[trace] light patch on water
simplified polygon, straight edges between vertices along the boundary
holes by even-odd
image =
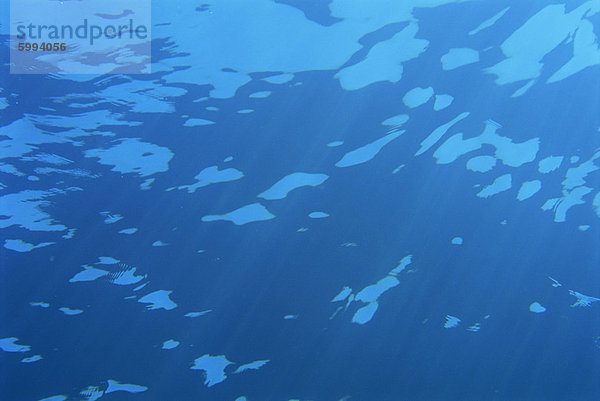
[[[511,174],[506,174],[496,178],[493,183],[484,187],[476,196],[483,198],[487,198],[497,194],[504,191],[509,190],[512,186],[512,178]]]
[[[430,135],[422,141],[420,145],[420,149],[415,153],[415,157],[424,153],[437,143],[442,137],[449,129],[460,121],[466,118],[471,113],[467,112],[463,112],[449,122],[440,126],[433,131],[432,131]]]
[[[506,7],[501,11],[496,14],[490,18],[482,22],[478,27],[474,29],[469,32],[469,35],[474,35],[485,29],[486,29],[492,26],[508,11],[510,7]]]
[[[138,393],[146,391],[149,387],[139,385],[131,384],[126,384],[120,383],[114,380],[109,379],[107,382],[108,386],[104,393],[106,394],[118,391],[124,391],[130,393]]]
[[[558,282],[558,281],[551,277],[547,277],[553,282],[552,286],[555,287],[561,287],[562,285],[562,284]]]
[[[330,147],[337,147],[342,145],[345,143],[342,141],[335,141],[328,143],[327,146]]]
[[[195,118],[189,118],[182,126],[189,127],[204,126],[211,125],[215,124],[215,122],[210,120]]]
[[[113,166],[112,171],[123,173],[135,173],[143,177],[158,173],[167,171],[169,162],[174,155],[168,148],[159,146],[151,143],[144,142],[137,138],[125,138],[117,140],[117,144],[107,149],[92,149],[84,151],[85,157],[94,158],[98,158],[100,164]]]
[[[185,314],[184,316],[190,318],[194,318],[202,316],[212,312],[212,310],[203,310],[205,311],[197,312],[190,312]]]
[[[240,179],[245,175],[240,171],[234,168],[228,168],[220,171],[217,166],[211,166],[204,169],[194,177],[198,181],[193,184],[179,186],[178,189],[187,189],[188,193],[193,193],[198,189],[212,184],[233,181]]]
[[[242,110],[238,110],[237,113],[242,114],[249,114],[254,112],[254,110],[252,109],[240,109]]]
[[[167,310],[171,310],[177,307],[177,304],[170,299],[169,297],[172,291],[162,290],[157,290],[142,297],[137,301],[140,303],[147,303],[146,308],[150,310],[163,309]]]
[[[121,265],[124,269],[120,271],[116,272],[110,274],[110,283],[117,285],[128,285],[135,284],[139,282],[147,277],[147,275],[135,275],[136,268],[122,264]]]
[[[112,257],[102,256],[101,257],[100,255],[98,263],[97,261],[96,264],[104,264],[108,265],[112,264],[116,264],[120,262],[119,260]]]
[[[373,142],[349,152],[344,155],[335,165],[338,167],[348,167],[364,163],[374,158],[384,146],[388,144],[406,131],[399,131],[393,132]]]
[[[160,240],[156,240],[158,241],[154,241],[152,244],[153,247],[161,247],[168,246],[169,244],[164,242]]]
[[[40,355],[32,355],[34,356],[24,358],[19,362],[24,363],[31,363],[36,362],[43,359],[44,358]]]
[[[415,108],[420,106],[428,102],[430,98],[434,95],[434,91],[432,87],[423,88],[419,87],[415,87],[406,93],[403,98],[403,102],[407,107],[411,108]]]
[[[591,226],[589,225],[579,225],[578,228],[579,231],[585,231],[589,230]]]
[[[255,92],[249,95],[249,98],[265,98],[270,96],[271,95],[271,91],[258,91],[260,92]]]
[[[205,379],[204,384],[209,387],[222,382],[227,379],[225,372],[225,368],[233,363],[226,359],[226,355],[213,356],[206,354],[194,360],[194,365],[189,369],[196,370],[201,370],[205,372]]]
[[[358,309],[355,313],[352,318],[352,322],[363,325],[369,322],[373,317],[378,308],[378,304],[377,301],[372,301],[367,305]]]
[[[68,307],[59,307],[61,308],[57,308],[66,315],[72,316],[74,315],[78,315],[84,312],[80,309],[72,309]]]
[[[434,109],[435,111],[439,111],[444,109],[450,106],[454,99],[454,97],[450,95],[446,94],[435,95]]]
[[[516,98],[521,96],[525,94],[536,82],[536,80],[534,79],[532,79],[524,85],[515,91],[511,96],[512,98]]]
[[[458,325],[461,321],[462,320],[457,317],[452,316],[450,315],[446,315],[445,318],[446,320],[444,324],[444,328],[452,328],[458,326]]]
[[[407,255],[401,259],[398,265],[388,273],[391,276],[396,276],[412,263],[412,255]]]
[[[61,395],[54,395],[56,396],[52,396],[41,399],[38,401],[63,401],[67,400],[67,396]]]
[[[73,238],[75,233],[78,230],[75,228],[71,228],[70,230],[69,228],[66,234],[61,237],[64,239],[71,239]]]
[[[398,173],[401,169],[405,167],[405,164],[402,164],[400,165],[393,170],[392,169],[392,174],[394,174]]]
[[[555,212],[554,222],[565,222],[567,213],[570,208],[574,206],[584,204],[583,197],[592,192],[591,188],[585,186],[581,186],[569,191],[563,190],[563,197],[550,199],[545,202],[541,207],[543,211],[552,210]]]
[[[398,82],[402,77],[403,71],[403,67],[402,63],[416,58],[425,51],[429,43],[427,40],[417,39],[418,25],[413,22],[401,31],[388,40],[379,42],[372,47],[364,60],[341,70],[334,76],[340,80],[341,87],[346,90],[355,90],[363,88],[375,82],[387,81],[393,83]]]
[[[27,345],[22,345],[15,343],[20,340],[15,337],[10,337],[8,338],[4,338],[0,339],[0,349],[6,352],[27,352],[31,350],[31,347]]]
[[[74,275],[69,281],[70,283],[77,282],[92,281],[104,276],[106,276],[110,273],[108,271],[99,269],[86,265],[82,265],[84,270]]]
[[[340,293],[335,296],[330,302],[337,302],[346,300],[351,293],[352,293],[352,289],[350,287],[346,286],[344,286]]]
[[[465,330],[473,332],[478,332],[481,328],[480,323],[476,323],[470,326]]]
[[[151,178],[147,179],[140,184],[140,189],[143,190],[150,190],[151,188],[152,183],[155,181],[155,178]]]
[[[166,341],[164,341],[161,348],[167,350],[173,349],[179,346],[180,342],[172,339]]]
[[[546,311],[547,309],[537,302],[533,302],[529,307],[529,310],[534,313],[542,313]]]
[[[442,69],[447,71],[455,69],[465,65],[475,63],[479,61],[479,54],[476,50],[469,48],[451,48],[446,54],[441,57]]]
[[[119,231],[119,232],[117,233],[122,234],[130,235],[135,233],[139,230],[136,228],[127,228],[129,229],[124,229]]]
[[[33,306],[37,306],[43,308],[47,308],[51,305],[49,303],[43,302],[30,302],[30,305]]]
[[[64,191],[54,190],[40,191],[26,190],[15,193],[5,195],[0,197],[0,203],[2,207],[0,215],[4,217],[0,219],[0,228],[6,228],[15,225],[31,231],[62,231],[67,230],[67,227],[61,224],[55,224],[50,215],[42,211],[42,207],[50,205],[50,202],[46,199],[55,195],[64,193]]]
[[[523,183],[518,193],[517,198],[520,202],[521,201],[528,199],[537,193],[541,189],[542,185],[541,181],[537,180],[527,181]]]
[[[290,315],[286,315],[282,318],[285,320],[294,320],[298,319],[299,315],[298,315],[288,314]]]
[[[283,73],[281,74],[275,75],[264,78],[261,79],[265,81],[272,84],[282,84],[290,81],[294,78],[294,74],[288,73]]]
[[[463,238],[459,237],[454,237],[453,239],[452,237],[451,243],[454,245],[462,245],[463,243]]]
[[[269,220],[275,218],[275,215],[271,214],[261,203],[254,203],[242,207],[231,212],[221,215],[209,215],[203,216],[201,220],[204,222],[209,222],[221,220],[230,221],[237,225],[242,225],[253,222]]]
[[[285,198],[289,193],[295,189],[305,186],[316,186],[320,185],[330,177],[324,174],[318,174],[298,172],[285,176],[268,189],[257,196],[269,200],[276,200]]]
[[[107,224],[113,224],[123,219],[123,218],[124,217],[119,214],[110,214],[110,212],[103,212],[99,213],[105,216],[104,223]]]
[[[232,373],[236,374],[241,373],[247,370],[257,370],[271,361],[269,360],[258,360],[256,361],[241,365]]]
[[[364,302],[369,303],[376,301],[383,293],[396,286],[399,285],[398,279],[392,276],[386,276],[380,280],[375,284],[367,286],[356,295],[355,300]]]
[[[555,82],[563,79],[591,65],[600,64],[600,57],[594,57],[598,52],[597,45],[594,44],[594,36],[591,22],[586,19],[588,13],[595,8],[594,1],[588,1],[566,14],[565,5],[561,4],[548,5],[533,16],[514,32],[502,43],[501,48],[506,58],[495,65],[485,70],[497,76],[496,83],[502,85],[509,83],[538,78],[544,66],[542,59],[564,42],[566,38],[575,36],[573,58],[564,65],[549,78],[547,82]],[[548,33],[548,26],[553,27],[552,31]]]
[[[585,184],[585,178],[588,174],[600,169],[594,162],[596,159],[600,158],[600,151],[597,151],[590,159],[582,163],[578,166],[569,168],[567,171],[565,179],[562,183],[564,189],[569,190],[574,188]]]
[[[489,171],[496,165],[497,159],[491,156],[475,156],[467,161],[466,168],[472,171],[484,173]]]
[[[519,167],[525,163],[532,162],[535,158],[539,149],[539,138],[536,137],[521,143],[513,143],[511,139],[496,134],[496,130],[502,126],[491,120],[486,120],[483,133],[479,136],[463,140],[463,134],[459,133],[454,135],[449,138],[435,151],[434,156],[437,160],[437,164],[447,164],[453,162],[459,157],[472,151],[480,149],[485,143],[496,147],[495,158],[502,160],[503,164],[512,167]]]
[[[317,211],[309,213],[308,217],[310,218],[317,219],[329,217],[330,215],[327,213],[319,211]]]
[[[34,249],[44,247],[55,244],[55,242],[47,242],[41,243],[36,245],[25,242],[19,239],[20,240],[7,239],[4,244],[4,248],[15,251],[20,252],[28,252]]]
[[[570,306],[573,307],[590,307],[592,303],[600,301],[600,298],[599,298],[588,296],[572,290],[569,290],[569,294],[574,296],[578,299],[575,303]]]
[[[538,166],[538,171],[543,174],[551,172],[559,168],[564,158],[563,156],[549,156],[539,161]]]
[[[388,118],[381,123],[381,124],[385,126],[389,126],[398,127],[404,124],[409,120],[409,116],[406,114],[400,114],[395,116]]]

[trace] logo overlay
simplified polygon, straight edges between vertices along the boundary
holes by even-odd
[[[119,0],[115,1],[97,0],[11,0],[10,9],[10,74],[143,74],[150,73],[151,56],[151,0]]]

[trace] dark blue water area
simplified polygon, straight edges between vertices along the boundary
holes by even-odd
[[[212,127],[183,127],[184,115],[198,116],[196,99],[207,95],[210,88],[181,84],[189,93],[177,99],[176,114],[135,114],[122,105],[101,104],[95,109],[123,113],[123,120],[144,122],[140,127],[105,126],[119,138],[136,138],[169,148],[175,155],[165,173],[157,174],[151,190],[139,190],[144,177],[117,173],[69,145],[39,145],[40,150],[74,160],[78,167],[102,175],[96,179],[42,176],[38,189],[80,187],[85,190],[54,196],[47,211],[59,222],[78,230],[74,238],[26,255],[2,252],[0,327],[0,337],[18,335],[45,356],[42,362],[21,365],[18,353],[0,353],[3,399],[38,399],[55,394],[76,394],[84,387],[109,379],[149,386],[148,391],[137,395],[106,394],[102,400],[232,400],[244,394],[250,400],[338,400],[349,394],[353,400],[593,400],[600,398],[600,351],[595,340],[600,334],[598,309],[569,307],[576,300],[567,289],[594,295],[600,287],[597,217],[587,208],[571,208],[566,223],[554,223],[552,211],[542,212],[539,202],[518,202],[516,192],[521,182],[537,178],[537,160],[550,155],[574,155],[598,147],[598,81],[591,68],[559,83],[531,87],[529,96],[505,101],[520,85],[498,86],[476,66],[469,66],[438,76],[429,66],[447,50],[443,35],[423,17],[422,35],[440,37],[419,60],[405,65],[404,78],[395,84],[378,83],[353,93],[341,89],[332,72],[300,72],[289,85],[270,85],[273,94],[267,99],[248,99],[248,95],[269,85],[253,81],[237,91],[235,99],[209,100],[220,112],[204,116],[217,122]],[[469,138],[480,134],[488,117],[504,125],[498,132],[520,142],[540,136],[538,159],[517,169],[496,165],[494,175],[512,173],[513,189],[484,200],[475,196],[491,177],[466,170],[467,155],[448,165],[436,165],[432,149],[418,158],[413,155],[427,134],[465,110],[472,115],[452,130]],[[451,108],[436,113],[424,108],[411,110],[405,133],[385,147],[378,156],[366,164],[345,168],[333,167],[345,153],[387,134],[379,122],[402,112],[402,95],[416,86],[430,86],[456,97]],[[256,196],[285,175],[298,171],[329,174],[330,178],[321,186],[291,192],[284,201],[261,201],[277,218],[240,226],[227,222],[201,222],[202,216],[225,213],[258,200]],[[413,254],[413,264],[398,277],[401,284],[382,295],[374,319],[364,326],[350,323],[356,304],[330,320],[338,305],[328,302],[346,285],[357,291],[383,278],[407,254]],[[93,264],[101,256],[112,256],[148,275],[150,283],[141,293],[103,281],[67,283],[83,264]],[[12,92],[20,94],[22,114],[34,111],[45,102],[27,93],[84,93],[98,90],[89,83],[64,84],[47,77],[8,80]],[[270,358],[265,368],[230,377],[214,387],[205,388],[201,371],[189,370],[195,357],[223,354],[238,364]],[[210,165],[239,168],[246,176],[237,182],[207,186],[191,194],[166,188],[192,183],[197,172]],[[123,297],[167,288],[178,309],[149,311],[141,304]],[[559,197],[561,175],[545,178],[539,199]],[[10,227],[3,236],[38,243],[52,238]],[[83,150],[106,146],[106,137],[85,137]],[[125,216],[124,221],[105,225],[100,212],[108,210]],[[81,316],[63,316],[54,306],[85,308]],[[172,337],[182,344],[170,352],[159,349],[163,341]],[[446,314],[463,319],[456,329],[443,328]],[[465,23],[477,27],[481,14],[464,12]],[[327,219],[308,219],[307,214],[318,209],[331,214]],[[549,310],[535,315],[527,309],[536,300]],[[201,318],[184,318],[184,312],[213,309]],[[134,236],[117,235],[116,228],[139,227]],[[30,307],[29,301],[49,301],[51,310]],[[33,164],[15,163],[22,171],[32,174]],[[23,181],[4,181],[16,193]],[[501,60],[501,53],[482,54],[482,58]],[[327,148],[327,143],[343,139],[343,147]],[[450,244],[455,235],[464,238],[463,246]],[[577,230],[580,224],[592,224],[591,233]],[[464,330],[477,322],[482,326],[476,333]],[[236,110],[254,108],[251,115],[237,115]],[[551,55],[562,66],[564,54],[558,52]],[[286,314],[299,314],[298,320],[282,320]],[[548,275],[564,284],[554,289]],[[445,10],[422,10],[429,17]],[[1,116],[8,120],[21,118],[17,113]],[[439,16],[449,30],[453,20]],[[230,155],[235,158],[231,166],[221,160]],[[170,246],[151,247],[156,239]],[[407,165],[396,174],[390,172],[400,164]],[[357,247],[341,247],[351,241]]]

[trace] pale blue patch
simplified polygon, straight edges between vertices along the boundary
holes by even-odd
[[[233,373],[236,374],[241,373],[247,370],[257,370],[268,363],[270,361],[268,360],[259,360],[239,366]]]
[[[185,127],[189,127],[202,126],[211,125],[215,124],[215,122],[210,120],[196,118],[192,118],[187,120],[184,124]]]
[[[450,315],[446,315],[445,318],[446,320],[444,324],[444,328],[452,328],[458,326],[458,325],[461,321],[462,320],[457,317],[452,316]]]
[[[566,214],[570,208],[577,205],[584,204],[583,197],[593,191],[591,188],[585,186],[581,186],[569,191],[563,191],[563,197],[559,198],[550,199],[542,206],[542,210],[548,210],[553,209],[555,213],[554,222],[562,222],[566,221]]]
[[[402,63],[418,57],[426,48],[429,43],[427,40],[419,39],[414,38],[418,30],[418,25],[415,23],[410,23],[406,28],[389,39],[378,43],[371,48],[366,58],[358,63],[342,69],[334,76],[340,80],[340,85],[346,90],[357,90],[376,82],[386,81],[394,83],[401,79],[403,72],[403,67]]]
[[[269,83],[274,84],[282,84],[288,82],[294,78],[294,74],[288,73],[282,73],[284,74],[274,75],[269,77],[263,78],[261,79]]]
[[[534,138],[522,143],[513,143],[511,139],[496,134],[496,130],[502,126],[497,123],[488,119],[483,133],[479,136],[464,140],[462,134],[455,134],[447,140],[434,152],[434,156],[437,160],[437,164],[447,164],[453,162],[459,157],[474,150],[480,149],[483,144],[490,144],[496,148],[495,157],[502,160],[503,164],[512,167],[518,167],[534,160],[539,149],[539,138]]]
[[[447,71],[455,69],[459,67],[473,63],[479,62],[479,54],[476,50],[469,48],[451,48],[446,54],[441,57],[442,68]]]
[[[242,114],[248,114],[254,112],[254,110],[252,109],[240,109],[242,110],[238,110],[237,113]]]
[[[479,172],[483,173],[491,170],[496,164],[496,158],[491,156],[477,156],[468,160],[466,165],[467,169],[475,172]]]
[[[546,311],[547,309],[537,302],[533,302],[529,307],[529,310],[534,313],[542,313]]]
[[[578,228],[581,231],[585,231],[590,230],[588,229],[592,226],[588,225],[579,225]]]
[[[300,316],[298,315],[286,315],[282,318],[285,320],[294,320],[298,318]]]
[[[179,346],[180,342],[172,339],[166,341],[164,341],[161,348],[167,350],[173,349]]]
[[[396,276],[412,263],[412,255],[407,255],[401,259],[398,265],[388,273],[391,276]]]
[[[385,292],[399,284],[399,280],[392,276],[386,276],[375,284],[366,287],[357,294],[355,298],[356,301],[361,301],[366,303],[370,303],[375,301]]]
[[[375,300],[367,305],[361,308],[356,311],[352,318],[352,322],[363,325],[369,322],[373,317],[378,308],[378,304]]]
[[[233,160],[233,157],[231,156],[226,157],[223,161],[224,162],[229,162]]]
[[[136,228],[127,228],[129,229],[124,229],[119,231],[118,233],[123,234],[130,235],[135,233],[139,230]]]
[[[98,269],[87,265],[83,265],[84,270],[74,275],[69,281],[70,283],[77,282],[92,281],[109,274],[109,272],[104,270]]]
[[[179,186],[178,189],[187,189],[188,193],[193,193],[198,189],[212,184],[232,181],[240,179],[244,176],[243,172],[233,168],[228,168],[220,171],[217,166],[211,166],[204,169],[194,177],[197,181],[196,183],[188,185]]]
[[[57,396],[53,396],[41,399],[38,401],[63,401],[67,400],[67,397],[63,395],[55,395]]]
[[[454,99],[454,97],[450,95],[444,94],[440,94],[442,95],[436,95],[434,105],[434,107],[433,107],[435,111],[439,111],[444,109],[451,105]]]
[[[219,108],[212,106],[209,106],[205,107],[205,110],[210,111],[218,111],[219,109]]]
[[[422,154],[428,150],[438,142],[442,137],[452,126],[469,116],[470,112],[463,112],[449,122],[440,126],[433,131],[429,136],[422,141],[420,145],[420,149],[416,152],[415,156]]]
[[[403,102],[407,107],[411,108],[415,108],[424,104],[428,102],[430,98],[434,95],[434,91],[432,87],[423,88],[418,87],[412,89],[405,94],[403,98]]]
[[[454,237],[451,241],[452,244],[457,245],[462,245],[463,243],[463,238],[459,237]]]
[[[596,159],[600,158],[600,151],[597,151],[590,159],[576,167],[569,168],[567,171],[565,180],[562,182],[564,189],[571,189],[585,184],[585,177],[590,173],[600,169],[594,162]]]
[[[210,387],[216,384],[223,382],[227,377],[225,373],[225,369],[227,366],[232,364],[224,355],[216,356],[206,354],[194,360],[194,365],[189,369],[196,370],[203,370],[206,375],[204,384]]]
[[[340,293],[333,298],[330,302],[334,302],[343,301],[352,293],[352,289],[350,287],[346,286],[344,286]]]
[[[277,182],[270,188],[258,195],[258,196],[267,200],[276,200],[285,198],[289,193],[295,189],[305,186],[318,186],[327,180],[329,176],[324,174],[319,174],[296,172],[286,176]]]
[[[249,95],[249,98],[265,98],[270,96],[271,95],[271,91],[258,91],[260,92],[255,92]]]
[[[337,147],[342,145],[345,143],[342,141],[335,141],[328,143],[327,146],[330,147]]]
[[[135,138],[120,139],[120,143],[108,149],[93,149],[85,151],[85,157],[98,158],[100,164],[115,166],[111,170],[123,173],[136,173],[143,177],[168,170],[168,163],[174,155],[168,148],[145,142]]]
[[[169,244],[164,242],[160,240],[156,240],[158,241],[154,241],[152,244],[153,247],[164,247],[169,245]]]
[[[36,362],[44,358],[40,355],[35,355],[33,356],[24,358],[19,362],[24,363],[31,363]]]
[[[83,314],[83,310],[79,309],[73,309],[66,307],[57,308],[66,315],[72,316],[81,314],[82,312]]]
[[[55,244],[55,242],[49,242],[41,243],[36,245],[32,244],[20,240],[6,239],[4,245],[4,247],[7,249],[19,252],[28,252],[34,249],[43,247]]]
[[[138,393],[146,391],[148,387],[132,384],[122,384],[114,380],[108,379],[108,386],[104,393],[106,394],[118,391],[123,391],[131,393]]]
[[[190,318],[194,318],[202,316],[212,312],[212,310],[204,310],[206,311],[196,312],[190,312],[185,314],[184,316]]]
[[[515,91],[511,96],[512,98],[516,98],[521,96],[525,94],[536,82],[536,80],[534,79],[532,79],[524,85]]]
[[[110,274],[110,283],[117,285],[129,285],[136,284],[148,276],[145,275],[135,275],[136,267],[132,267],[127,269],[117,272]]]
[[[482,22],[478,27],[474,29],[469,32],[469,35],[473,35],[476,34],[482,30],[483,30],[492,26],[508,11],[510,7],[506,7],[501,11],[496,14],[490,18]]]
[[[396,131],[385,136],[373,142],[345,154],[335,165],[338,167],[348,167],[364,163],[374,158],[384,146],[401,135],[405,131]]]
[[[575,303],[570,306],[573,307],[590,307],[592,303],[600,301],[600,298],[599,298],[588,296],[572,290],[569,290],[569,294],[574,296],[578,299]]]
[[[493,183],[485,187],[477,195],[478,197],[485,198],[492,196],[509,189],[512,187],[512,179],[511,174],[505,174],[495,179]]]
[[[527,181],[523,183],[518,193],[517,198],[520,201],[525,200],[531,197],[541,189],[542,185],[541,181],[537,180]]]
[[[101,256],[100,258],[99,256],[99,261],[95,263],[97,264],[115,264],[119,263],[119,260],[112,257]]]
[[[33,306],[37,306],[43,308],[47,308],[51,305],[49,303],[43,302],[30,302],[30,305]]]
[[[9,338],[4,338],[0,339],[0,349],[1,349],[6,352],[27,352],[31,350],[31,347],[27,345],[20,345],[15,343],[19,340],[19,339],[15,337],[11,337]]]
[[[394,116],[387,119],[382,122],[381,124],[387,126],[391,126],[398,127],[404,124],[409,120],[409,116],[405,114],[401,114]]]
[[[538,170],[540,173],[545,174],[555,170],[559,168],[564,158],[563,156],[549,156],[539,161],[538,166]]]
[[[142,303],[151,304],[146,306],[147,309],[152,310],[160,309],[171,310],[177,307],[177,304],[172,301],[169,296],[173,291],[162,290],[158,290],[141,297],[137,302]]]
[[[329,217],[330,216],[329,214],[324,212],[316,211],[317,212],[313,212],[309,213],[308,217],[316,219]]]
[[[0,228],[6,228],[15,225],[31,231],[62,231],[68,228],[61,224],[54,224],[50,215],[42,211],[40,206],[48,203],[47,198],[54,196],[61,192],[39,191],[25,190],[17,193],[8,194],[0,197],[0,203],[2,206],[2,213],[3,217],[0,221]]]
[[[572,164],[577,163],[580,159],[580,157],[575,155],[575,156],[570,157],[570,159],[569,159]]]
[[[242,225],[253,222],[269,220],[275,218],[275,215],[271,214],[264,206],[259,203],[254,203],[242,207],[231,212],[221,215],[209,215],[203,216],[201,220],[205,222],[209,222],[221,220],[230,221],[237,225]]]

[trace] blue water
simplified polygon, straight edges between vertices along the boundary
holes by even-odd
[[[334,42],[330,55],[305,53],[303,46],[282,34],[282,48],[265,47],[264,53],[284,51],[287,40],[299,47],[297,66],[306,61],[307,68],[240,70],[250,55],[194,53],[192,26],[203,12],[243,12],[242,2],[207,3],[207,11],[193,11],[199,5],[183,1],[180,11],[154,0],[152,62],[159,70],[147,75],[9,75],[8,35],[3,35],[0,114],[0,217],[3,246],[0,251],[0,400],[301,400],[305,401],[480,400],[600,400],[600,223],[600,68],[598,0],[569,2],[559,14],[588,7],[575,21],[564,19],[566,34],[542,52],[548,31],[533,28],[516,59],[539,51],[541,67],[537,77],[502,84],[489,69],[509,57],[500,46],[531,19],[562,2],[456,2],[411,10],[416,21],[384,19],[390,11],[361,20],[379,5],[357,2],[345,6],[359,11],[358,17],[329,11],[334,2],[262,1],[260,7],[294,10],[292,22],[330,28],[342,23],[372,25],[346,55]],[[402,75],[394,77],[395,57],[407,49],[395,46],[350,82],[339,78],[349,68],[369,59],[369,52],[414,24],[419,26],[415,38],[429,42],[417,56],[402,62]],[[327,175],[324,183],[292,189],[282,199],[265,199],[257,196],[293,172]],[[586,24],[591,24],[596,47],[578,45],[591,64],[556,82],[549,79],[575,55],[573,41],[584,44]],[[356,322],[357,310],[370,304],[360,300],[361,290],[386,278],[398,282],[378,296],[376,313],[363,324]],[[477,149],[452,148],[447,141],[460,132],[464,140],[479,137],[487,127],[494,126],[498,146],[485,142]],[[452,48],[476,49],[479,60],[444,71],[440,59]],[[209,40],[217,42],[240,33],[255,15],[241,14]],[[191,188],[200,172],[214,165],[234,178]],[[415,87],[432,87],[436,94],[415,108],[402,103],[404,95]],[[423,154],[415,155],[430,134],[462,113],[469,112]],[[225,67],[249,78],[245,84],[202,81]],[[222,216],[258,202],[266,213],[246,215],[247,224],[237,224]],[[369,158],[357,150],[399,130],[404,131]],[[496,159],[489,172],[468,170],[467,161],[478,155]],[[484,198],[480,191],[508,173],[511,187]],[[539,180],[542,188],[525,200],[516,199],[523,182]],[[220,370],[215,363],[191,369],[202,356],[227,358],[231,364]],[[169,303],[154,305],[141,298],[160,290],[169,291]],[[335,165],[352,150],[369,160],[346,167]],[[564,157],[555,170],[542,174],[539,161],[551,156]],[[467,33],[507,7],[508,11],[489,27],[471,35]],[[382,121],[403,113],[410,117],[401,127],[382,126]],[[434,111],[435,95],[451,94],[450,106]],[[281,19],[261,21],[263,26],[283,28],[289,15],[282,12]],[[445,149],[458,154],[455,161],[440,164],[438,155]],[[292,74],[286,83],[270,83],[262,79],[282,73]],[[73,279],[85,269],[100,269],[98,278]],[[346,286],[353,298],[330,302]],[[511,143],[538,144],[520,154]],[[188,126],[191,118],[214,121],[212,125]],[[128,284],[118,285],[119,273],[134,275]],[[444,327],[448,316],[461,319],[455,327]],[[391,272],[408,255],[410,262],[398,273]],[[201,68],[193,74],[171,78],[190,67]],[[236,373],[240,366],[258,361],[266,362]],[[174,349],[162,349],[167,339],[179,342]],[[518,97],[514,93],[532,80],[531,87]],[[123,143],[132,143],[132,150],[116,152]],[[519,69],[508,70],[503,77],[519,75]],[[323,218],[309,218],[311,212],[324,212]],[[76,310],[72,315],[60,311],[61,306]],[[185,317],[188,312],[207,312],[197,317]],[[269,90],[263,99],[249,95]],[[365,87],[350,88],[365,78]],[[37,354],[38,361],[22,361]]]

